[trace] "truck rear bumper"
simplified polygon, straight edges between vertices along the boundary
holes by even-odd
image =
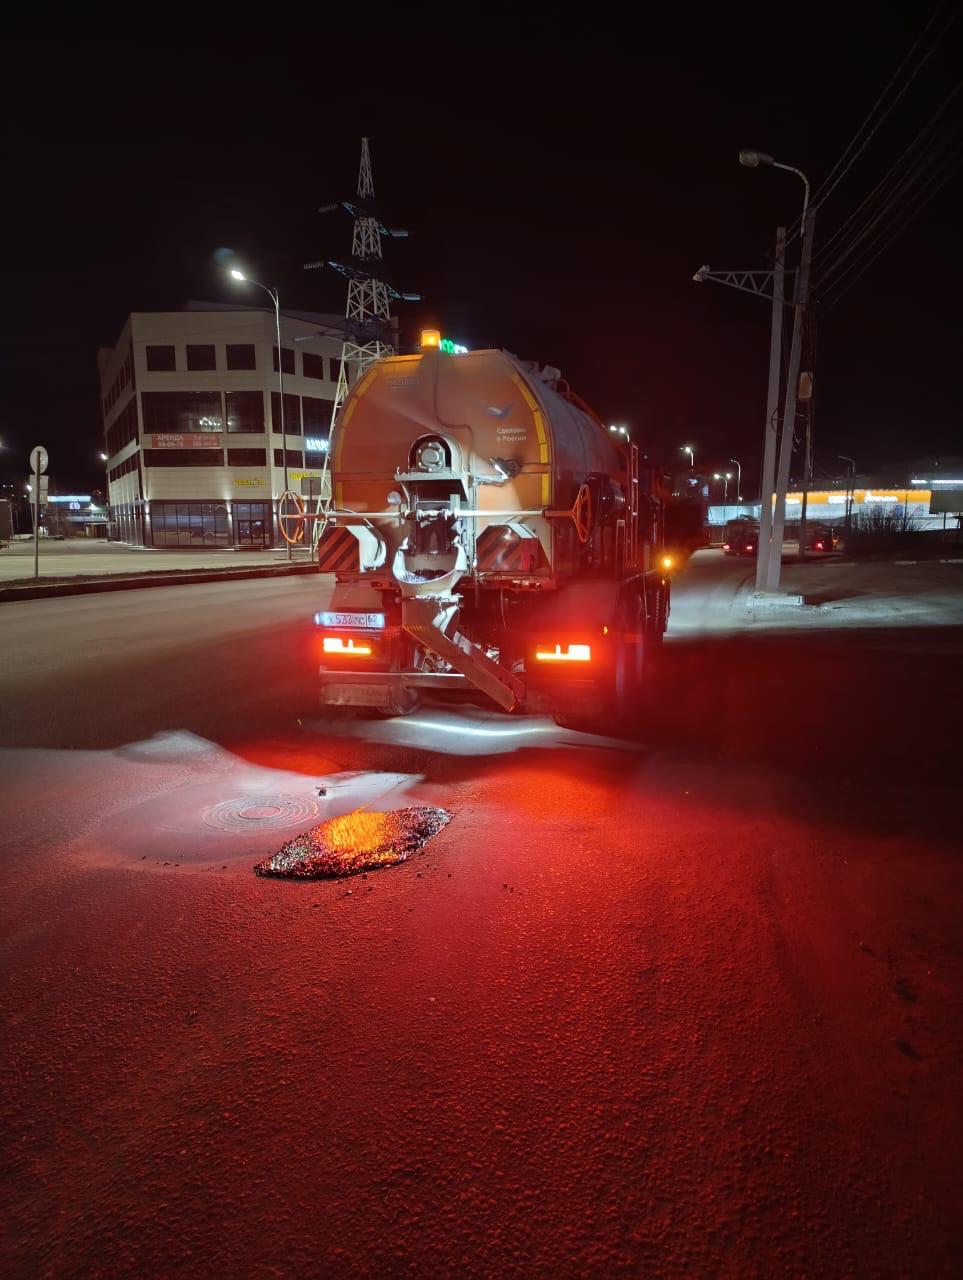
[[[416,689],[452,690],[467,688],[469,682],[460,673],[336,671],[322,668],[319,672],[321,700],[325,705],[363,706],[385,709],[395,706],[405,690]]]

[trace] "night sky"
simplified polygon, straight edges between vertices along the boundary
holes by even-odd
[[[698,267],[765,267],[777,222],[793,223],[801,204],[802,185],[790,174],[738,165],[739,147],[760,147],[822,182],[933,13],[929,5],[721,6],[709,17],[687,7],[675,22],[639,9],[638,31],[618,25],[611,8],[595,30],[594,11],[541,10],[531,23],[440,7],[430,25],[397,19],[356,51],[332,9],[279,8],[273,26],[237,11],[205,27],[176,9],[153,9],[149,35],[135,36],[130,20],[22,34],[8,44],[3,128],[6,172],[3,349],[8,365],[0,460],[7,479],[24,479],[30,444],[47,444],[56,483],[95,486],[102,477],[95,351],[114,341],[128,311],[177,308],[188,298],[242,302],[214,269],[213,252],[229,247],[292,308],[342,312],[346,282],[332,273],[303,273],[303,261],[348,255],[351,226],[346,214],[318,216],[318,205],[355,190],[360,135],[370,134],[377,198],[385,221],[409,228],[411,239],[386,243],[389,278],[426,299],[400,308],[403,339],[412,342],[425,321],[470,346],[496,345],[557,366],[607,420],[628,422],[645,450],[672,458],[690,441],[705,464],[742,459],[747,492],[755,489],[766,395],[769,304],[691,277]],[[862,470],[920,456],[960,453],[961,177],[958,169],[920,215],[819,322],[815,440],[817,478],[853,454]],[[874,186],[959,82],[962,19],[958,17],[817,219],[815,253]],[[940,173],[960,164],[963,95],[956,94],[935,128]],[[924,53],[955,7],[944,2],[919,50]]]

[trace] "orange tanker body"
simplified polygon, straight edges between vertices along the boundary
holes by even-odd
[[[335,427],[331,449],[331,501],[318,515],[319,569],[338,575],[330,607],[317,615],[323,701],[330,705],[369,706],[394,715],[411,710],[425,691],[478,694],[507,710],[546,708],[561,722],[588,726],[615,713],[631,715],[641,693],[650,649],[661,641],[669,610],[669,586],[662,562],[660,503],[640,483],[637,448],[605,427],[552,369],[540,369],[497,349],[450,354],[424,343],[421,355],[386,358],[367,368],[349,393]]]

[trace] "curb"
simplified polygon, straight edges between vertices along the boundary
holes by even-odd
[[[201,583],[318,574],[318,567],[313,561],[307,564],[276,566],[271,565],[231,570],[212,569],[206,570],[184,570],[179,573],[147,572],[138,576],[110,577],[94,580],[45,584],[41,581],[21,586],[0,586],[0,603],[148,588],[190,585]]]
[[[762,592],[752,591],[746,601],[747,608],[778,608],[786,606],[795,608],[805,606],[805,597],[800,594],[776,592]]]

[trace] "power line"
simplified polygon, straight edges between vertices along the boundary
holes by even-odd
[[[909,209],[908,214],[876,248],[860,267],[859,261],[852,263],[849,269],[835,282],[837,290],[821,308],[824,315],[841,299],[880,255],[931,201],[956,172],[963,161],[963,149],[956,156],[956,162],[937,176],[941,180],[926,194],[926,185],[918,194],[916,204]],[[855,269],[856,274],[844,288],[838,288]],[[918,198],[925,194],[925,199]]]
[[[866,137],[862,137],[879,108],[937,20],[944,5],[944,0],[938,0],[936,8],[920,33],[827,176],[813,195],[811,206],[814,210],[827,200],[853,166],[913,82],[920,71],[935,52],[946,33],[959,15],[960,6],[956,5],[934,40],[905,81],[896,96],[885,109]],[[789,227],[787,244],[792,242],[801,232],[801,219],[797,218]],[[855,153],[849,156],[855,147]]]
[[[956,141],[955,135],[949,135],[920,159],[920,163],[906,174],[887,196],[873,217],[869,218],[859,230],[842,247],[836,257],[820,275],[820,285],[825,288],[845,261],[851,257],[882,222],[891,217],[912,201],[929,182],[932,175],[918,188],[919,181],[943,159],[948,147],[952,148]]]
[[[917,39],[829,174],[813,197],[814,207],[819,208],[836,189],[914,81],[919,72],[932,56],[949,28],[956,20],[959,10],[955,7],[929,47],[905,81],[899,91],[882,113],[865,138],[860,143],[860,138],[907,63],[911,59],[933,25],[943,5],[941,0],[936,9]],[[855,146],[855,153],[846,161]]]
[[[829,284],[844,262],[858,252],[870,235],[888,216],[893,222],[931,186],[934,180],[947,177],[952,174],[957,152],[942,147],[931,153],[926,162],[909,175],[895,188],[874,218],[869,220],[858,235],[852,238],[826,270],[819,283],[824,287]],[[925,181],[920,183],[927,169],[936,171],[928,174]],[[957,139],[950,138],[951,149]],[[934,167],[939,160],[940,168]],[[938,187],[944,185],[940,180]]]
[[[921,149],[921,144],[926,148],[931,147],[931,140],[924,142],[925,136],[934,129],[937,123],[963,85],[962,80],[949,92],[935,112],[886,173],[821,247],[821,251],[824,255],[859,216],[863,210],[882,190],[908,157],[917,159],[919,167],[926,161],[926,151]]]

